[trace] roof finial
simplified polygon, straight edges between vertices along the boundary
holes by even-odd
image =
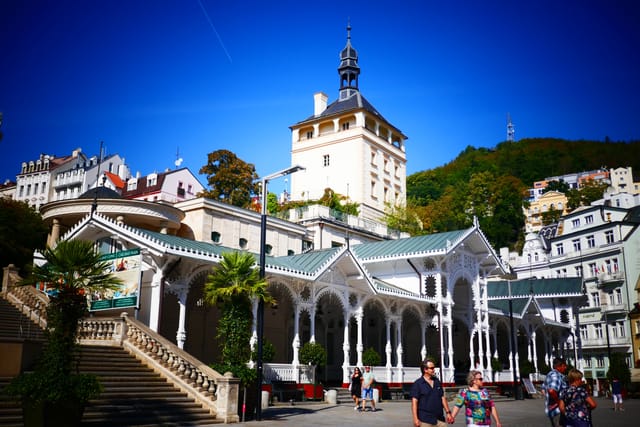
[[[349,42],[351,38],[350,34],[351,28],[350,22],[350,18],[348,17],[347,34],[347,38]]]

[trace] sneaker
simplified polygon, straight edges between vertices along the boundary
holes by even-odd
[[[378,410],[376,408],[372,408],[371,410],[372,412],[376,412]]]
[[[358,410],[359,408],[360,407],[356,406],[355,405],[354,410]]]

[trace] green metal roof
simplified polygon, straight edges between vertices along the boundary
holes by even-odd
[[[537,297],[563,295],[582,295],[582,278],[578,277],[568,277],[566,278],[528,279],[523,279],[511,281],[490,281],[487,286],[488,295],[488,299],[521,298],[523,297],[528,298],[532,293]],[[509,293],[509,284],[511,288]]]
[[[337,247],[328,249],[313,251],[303,254],[278,257],[268,257],[265,262],[267,266],[275,269],[279,269],[293,271],[304,274],[312,275],[318,272],[322,267],[326,265],[340,252],[345,248]]]
[[[509,315],[510,312],[509,307],[509,299],[503,300],[493,300],[488,302],[488,306],[489,310],[494,311],[500,312],[504,315]],[[519,298],[515,299],[511,299],[512,303],[513,314],[518,317],[522,317],[528,305],[529,299]]]
[[[170,249],[174,249],[188,252],[219,256],[225,252],[233,251],[234,249],[222,246],[181,237],[147,230],[138,228],[130,227],[140,235],[145,235],[149,238],[155,240],[164,246]]]
[[[466,234],[470,231],[467,229],[420,236],[402,239],[360,244],[352,246],[352,250],[360,260],[368,260],[380,258],[390,258],[444,251],[449,247],[453,245]]]

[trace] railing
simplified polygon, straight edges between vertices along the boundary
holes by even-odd
[[[81,344],[121,346],[172,381],[179,388],[225,423],[238,422],[237,410],[239,386],[239,379],[233,377],[231,373],[220,374],[147,327],[147,326],[123,313],[120,318],[87,318],[80,321],[78,339]],[[11,288],[7,295],[13,301],[19,301],[23,312],[31,317],[36,316],[41,326],[46,327],[46,309],[47,298],[31,286]]]

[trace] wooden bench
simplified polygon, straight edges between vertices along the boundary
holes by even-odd
[[[279,381],[272,383],[272,395],[277,398],[278,402],[297,401],[302,401],[304,394],[304,390],[299,388],[295,382],[289,382]]]

